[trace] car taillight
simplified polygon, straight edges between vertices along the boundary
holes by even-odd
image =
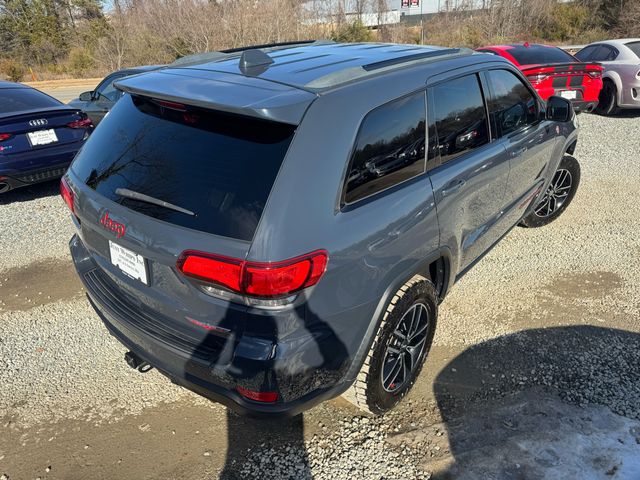
[[[586,68],[587,74],[593,78],[601,78],[603,74],[603,69],[604,68],[599,65],[588,65]]]
[[[10,139],[13,135],[9,133],[0,133],[0,142],[3,141]]]
[[[93,125],[91,119],[87,118],[86,118],[74,121],[67,124],[67,127],[73,128],[75,129],[92,127]]]
[[[75,196],[73,191],[70,187],[66,179],[63,176],[60,183],[60,193],[63,199],[71,212],[75,214],[74,205],[74,196]]]
[[[548,75],[540,74],[536,74],[538,75],[528,75],[527,77],[530,82],[532,85],[536,85],[541,83],[548,78]]]
[[[328,258],[327,251],[319,250],[292,259],[276,262],[254,262],[194,251],[185,251],[178,260],[177,268],[184,274],[202,281],[222,286],[232,291],[252,297],[273,298],[286,296],[316,284],[320,280],[326,269]]]

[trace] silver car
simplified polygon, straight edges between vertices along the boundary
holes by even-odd
[[[601,63],[605,69],[603,77],[603,87],[600,94],[597,112],[604,115],[612,115],[619,109],[640,108],[640,38],[626,39],[611,40],[593,43],[580,50],[575,56],[582,61],[593,61]]]

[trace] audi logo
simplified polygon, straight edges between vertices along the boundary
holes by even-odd
[[[34,120],[31,120],[28,122],[30,126],[36,127],[37,126],[43,126],[48,124],[48,120],[46,119],[38,119]]]

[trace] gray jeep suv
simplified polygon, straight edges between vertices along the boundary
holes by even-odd
[[[255,47],[187,58],[164,69],[124,79],[116,84],[125,94],[80,151],[60,186],[78,232],[70,242],[72,257],[90,301],[110,332],[127,347],[126,362],[144,372],[153,366],[179,384],[246,414],[295,414],[341,393],[367,411],[382,413],[396,405],[412,386],[432,345],[438,306],[452,285],[515,225],[534,227],[550,222],[566,209],[578,186],[580,170],[572,156],[578,136],[570,102],[554,97],[545,104],[513,65],[502,58],[467,50],[405,45],[306,42]]]

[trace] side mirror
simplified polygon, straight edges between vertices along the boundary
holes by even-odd
[[[548,99],[547,103],[546,118],[549,120],[561,122],[567,122],[571,120],[573,116],[573,107],[571,102],[563,97],[553,96]]]
[[[79,99],[81,101],[87,102],[92,100],[93,98],[93,91],[88,91],[80,94]]]

